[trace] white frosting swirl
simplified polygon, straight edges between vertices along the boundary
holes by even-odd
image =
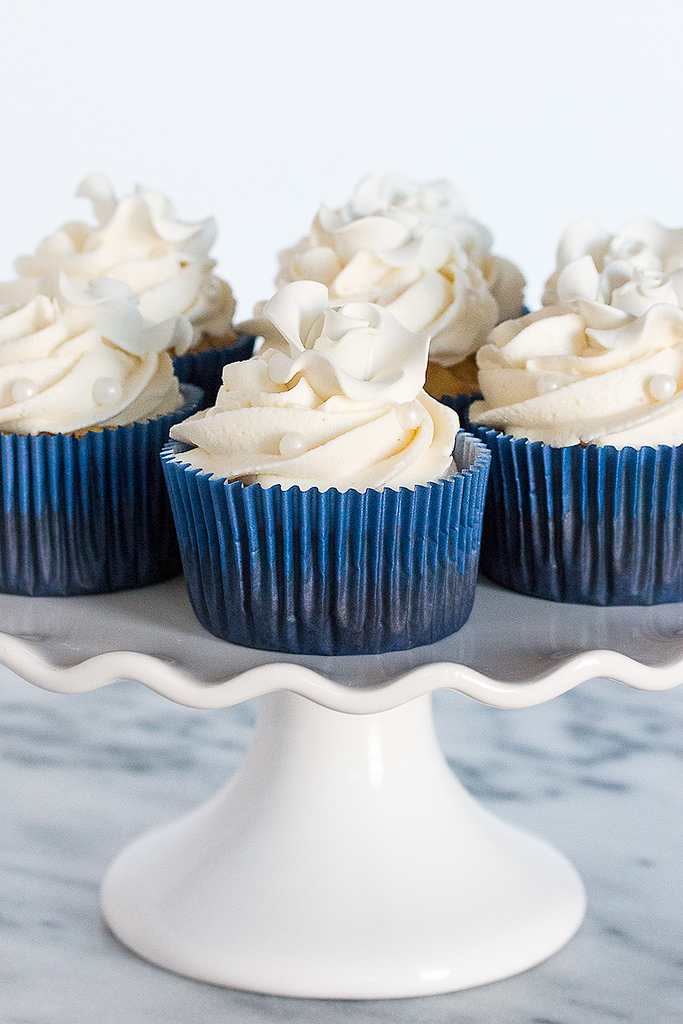
[[[275,343],[248,360],[226,365],[215,407],[197,414],[173,428],[170,435],[197,447],[178,457],[194,466],[227,479],[271,485],[364,490],[368,488],[412,486],[448,475],[458,423],[456,413],[427,396],[422,389],[427,361],[428,335],[415,335],[400,325],[389,312],[374,305],[357,302],[331,308],[326,286],[305,280],[287,285],[267,303],[264,312],[277,330]]]
[[[208,255],[217,233],[214,218],[194,223],[180,222],[170,199],[140,186],[118,201],[105,175],[94,174],[84,180],[76,193],[91,200],[98,223],[95,227],[82,222],[70,222],[42,240],[33,256],[19,256],[14,265],[20,280],[0,285],[0,301],[22,303],[42,291],[41,277],[48,272],[62,271],[80,288],[86,287],[89,279],[105,277],[126,283],[138,299],[141,315],[149,321],[160,322],[180,314],[187,316],[193,327],[192,346],[213,338],[216,344],[230,332],[235,305],[230,286],[212,273],[215,263]]]
[[[600,272],[592,256],[586,256],[569,263],[559,274],[556,283],[558,305],[580,313],[591,328],[607,329],[621,325],[640,316],[656,305],[663,303],[680,307],[679,293],[683,299],[683,271],[670,276],[658,271],[639,267],[625,260],[617,260],[607,263]]]
[[[562,301],[559,280],[565,269],[574,262],[590,257],[598,274],[602,275],[610,266],[616,264],[623,279],[629,278],[645,290],[665,289],[654,301],[671,302],[676,305],[683,305],[683,229],[667,229],[650,218],[642,217],[629,222],[613,236],[590,217],[576,222],[565,231],[558,248],[556,269],[546,283],[543,298],[543,305],[553,306]],[[618,296],[604,298],[610,304],[631,312],[622,302],[629,300]],[[644,311],[640,302],[638,314]],[[608,287],[607,293],[614,291]]]
[[[570,305],[545,309],[495,328],[490,343],[482,347],[477,356],[480,386],[485,401],[472,404],[471,421],[497,428],[513,436],[542,441],[553,446],[608,444],[617,448],[683,444],[683,311],[676,306],[657,302],[638,317],[591,300],[575,297]]]
[[[26,434],[75,432],[94,427],[124,425],[176,410],[182,402],[168,350],[176,341],[183,347],[191,330],[184,318],[173,318],[160,324],[143,320],[127,286],[110,280],[94,280],[85,292],[63,275],[43,278],[46,294],[38,294],[23,305],[0,305],[0,431]]]
[[[315,280],[327,285],[332,301],[370,301],[387,308],[407,329],[431,334],[430,359],[445,366],[463,360],[483,342],[492,327],[502,319],[520,314],[523,301],[524,278],[512,264],[490,253],[491,232],[467,215],[455,190],[446,182],[418,185],[393,174],[379,181],[371,176],[361,181],[347,206],[335,211],[323,205],[317,213],[308,236],[280,254],[279,286],[298,280]]]

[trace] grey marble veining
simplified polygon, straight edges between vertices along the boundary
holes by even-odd
[[[435,695],[437,731],[449,760],[466,786],[492,810],[553,842],[573,860],[588,885],[588,919],[574,940],[549,961],[518,977],[470,991],[428,998],[371,1002],[330,1002],[286,999],[220,989],[171,975],[136,958],[107,933],[99,914],[97,885],[113,856],[135,835],[196,805],[217,789],[238,766],[253,729],[253,703],[222,711],[197,711],[173,705],[137,684],[123,683],[84,695],[67,697],[43,692],[0,669],[0,823],[0,1021],[4,1024],[260,1024],[280,1021],[322,1024],[356,1021],[366,1024],[595,1024],[615,1022],[682,1024],[683,1010],[683,691],[643,693],[598,680],[540,707],[517,711],[496,711],[449,692]]]

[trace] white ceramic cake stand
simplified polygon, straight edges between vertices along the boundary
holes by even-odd
[[[672,687],[683,680],[683,605],[610,609],[562,605],[521,597],[481,582],[472,618],[458,634],[431,646],[404,653],[352,658],[290,657],[228,645],[205,632],[192,614],[182,580],[145,589],[100,597],[60,599],[0,597],[0,662],[37,685],[58,692],[82,692],[124,678],[136,679],[174,701],[201,709],[226,707],[262,695],[255,739],[238,773],[216,797],[181,820],[143,836],[121,852],[104,878],[102,900],[106,920],[119,939],[148,960],[184,975],[227,986],[293,996],[347,998],[414,996],[457,990],[513,975],[547,958],[569,940],[583,920],[584,888],[574,868],[552,847],[499,820],[477,804],[458,783],[437,746],[431,717],[430,692],[446,686],[499,709],[529,707],[561,694],[585,680],[604,676],[648,691]]]

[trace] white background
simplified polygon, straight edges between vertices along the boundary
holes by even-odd
[[[248,316],[255,301],[272,293],[276,252],[305,234],[320,202],[341,206],[364,173],[395,170],[422,181],[448,177],[466,197],[471,213],[494,229],[495,250],[514,259],[528,276],[530,306],[537,304],[543,279],[551,271],[558,236],[570,221],[591,213],[612,230],[635,215],[650,214],[670,227],[683,225],[683,8],[672,3],[586,0],[556,5],[528,0],[369,2],[170,0],[3,2],[2,7],[2,157],[0,161],[0,278],[10,277],[15,255],[32,250],[42,236],[70,218],[90,219],[89,203],[72,197],[81,178],[95,169],[108,172],[119,195],[139,181],[172,196],[183,219],[217,216],[219,272],[230,281],[238,299],[238,316]]]

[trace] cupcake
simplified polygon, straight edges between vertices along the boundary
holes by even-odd
[[[279,255],[278,287],[297,280],[310,279],[325,283],[334,302],[370,301],[390,310],[405,328],[431,335],[426,389],[436,397],[472,391],[477,377],[473,354],[497,323],[522,313],[524,280],[516,266],[491,252],[492,237],[487,228],[467,215],[462,199],[446,181],[419,185],[393,174],[381,180],[369,176],[358,185],[349,203],[337,211],[322,205],[315,218],[308,236]]]
[[[63,275],[42,277],[45,294],[0,307],[0,546],[0,591],[33,596],[99,593],[156,582],[179,573],[180,561],[158,457],[171,425],[197,409],[200,391],[188,385],[182,394],[167,350],[175,344],[182,348],[191,336],[191,327],[182,317],[155,324],[142,319],[126,284],[99,278],[84,291]]]
[[[91,200],[97,225],[70,221],[42,240],[33,255],[20,256],[14,264],[19,281],[0,286],[0,301],[9,293],[14,299],[19,284],[24,301],[40,292],[42,275],[61,270],[78,287],[86,287],[89,280],[104,277],[126,283],[138,299],[140,315],[151,322],[161,322],[183,314],[192,326],[192,341],[184,352],[172,350],[175,372],[181,381],[198,385],[205,391],[205,403],[211,404],[219,386],[224,363],[250,356],[254,339],[237,333],[232,326],[235,304],[230,286],[214,274],[215,261],[208,256],[217,234],[214,218],[190,224],[179,220],[170,199],[140,186],[118,201],[108,179],[102,174],[92,174],[81,183],[76,195]]]
[[[358,654],[403,649],[432,642],[458,629],[468,617],[473,601],[488,462],[486,447],[458,430],[457,415],[422,391],[429,339],[403,328],[385,308],[363,302],[331,307],[326,286],[304,280],[287,285],[265,305],[264,314],[274,329],[263,349],[249,360],[226,366],[216,405],[173,428],[163,458],[190,597],[199,619],[208,630],[236,644],[295,653]]]
[[[482,546],[482,567],[488,576],[510,589],[554,600],[604,605],[653,604],[683,600],[683,312],[677,303],[677,275],[639,266],[621,258],[602,264],[589,254],[565,264],[552,284],[558,304],[497,327],[478,354],[479,383],[483,398],[468,409],[473,431],[492,448],[493,459]]]

